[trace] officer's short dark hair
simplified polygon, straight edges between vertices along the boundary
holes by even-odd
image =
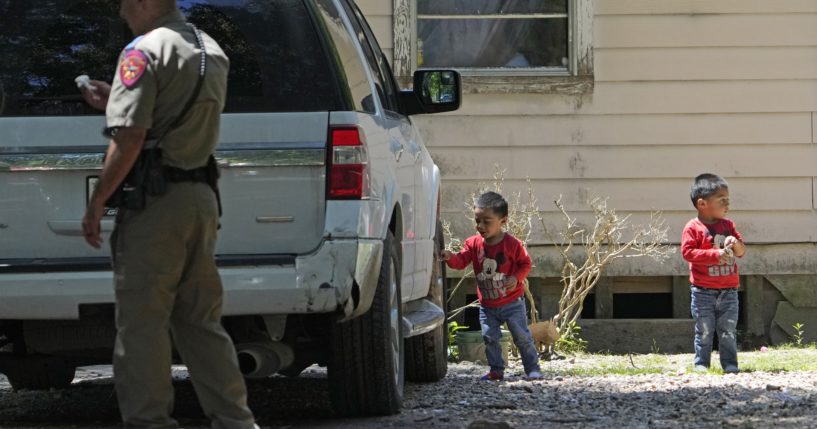
[[[490,191],[484,193],[477,198],[474,204],[475,208],[490,209],[501,218],[507,217],[508,213],[508,203],[501,195],[495,192]]]
[[[695,177],[691,189],[690,195],[693,206],[697,208],[697,200],[701,198],[705,199],[722,189],[728,189],[728,183],[721,177],[715,174],[708,173],[704,173]]]

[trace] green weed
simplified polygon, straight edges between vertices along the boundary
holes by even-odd
[[[581,328],[576,322],[571,322],[567,327],[565,331],[556,342],[554,347],[556,351],[566,354],[571,354],[580,353],[586,351],[587,345],[587,341],[583,340],[579,335]]]
[[[792,325],[796,332],[792,336],[795,345],[799,347],[803,347],[804,324],[797,322]]]
[[[457,347],[456,336],[457,331],[469,329],[467,325],[459,325],[456,321],[448,322],[447,328],[448,336],[448,361],[455,361],[459,359],[459,348]]]

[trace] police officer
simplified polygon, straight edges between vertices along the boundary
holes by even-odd
[[[204,77],[194,103],[184,112],[186,102],[196,91],[201,62],[195,31],[189,26],[173,0],[121,0],[120,14],[137,37],[121,54],[112,86],[95,79],[81,90],[89,105],[106,110],[107,131],[111,138],[101,176],[82,221],[86,241],[97,249],[101,246],[100,223],[106,200],[112,195],[136,161],[147,140],[159,136],[164,165],[178,173],[161,196],[148,196],[143,210],[121,209],[111,241],[115,280],[117,335],[113,355],[114,377],[121,414],[126,427],[178,427],[170,416],[173,398],[171,379],[171,336],[187,367],[202,408],[216,428],[254,428],[254,418],[247,405],[246,386],[239,370],[233,343],[221,325],[222,285],[213,259],[219,213],[216,195],[208,184],[184,173],[200,171],[214,151],[217,142],[220,113],[224,107],[229,60],[215,41],[201,32],[201,41],[207,55]]]

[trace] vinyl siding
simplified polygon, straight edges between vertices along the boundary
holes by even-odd
[[[618,213],[632,214],[634,223],[647,221],[651,210],[662,211],[670,227],[669,240],[677,245],[684,223],[696,214],[688,198],[691,179],[701,172],[715,172],[729,180],[732,205],[730,214],[751,247],[744,273],[817,273],[817,261],[793,256],[813,254],[817,240],[816,189],[817,151],[814,113],[817,109],[817,3],[812,0],[698,0],[596,0],[593,4],[594,88],[585,95],[465,93],[461,110],[448,114],[416,117],[427,146],[443,172],[443,217],[452,221],[459,236],[473,231],[463,209],[473,191],[492,181],[496,164],[505,169],[504,193],[525,192],[529,178],[547,227],[556,228],[560,221],[551,201],[559,197],[580,220],[591,216],[583,201],[592,196],[605,196]],[[377,25],[377,35],[384,47],[392,45],[390,1],[363,0],[359,4]],[[675,260],[669,264],[620,270],[622,274],[680,274],[686,269]],[[537,227],[531,239],[532,253],[551,254],[550,238]],[[544,262],[537,273],[552,276]]]

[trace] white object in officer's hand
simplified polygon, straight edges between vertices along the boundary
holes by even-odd
[[[75,82],[76,82],[78,88],[82,88],[84,87],[93,92],[94,91],[96,90],[96,86],[90,84],[90,79],[88,75],[80,75],[75,78]]]

